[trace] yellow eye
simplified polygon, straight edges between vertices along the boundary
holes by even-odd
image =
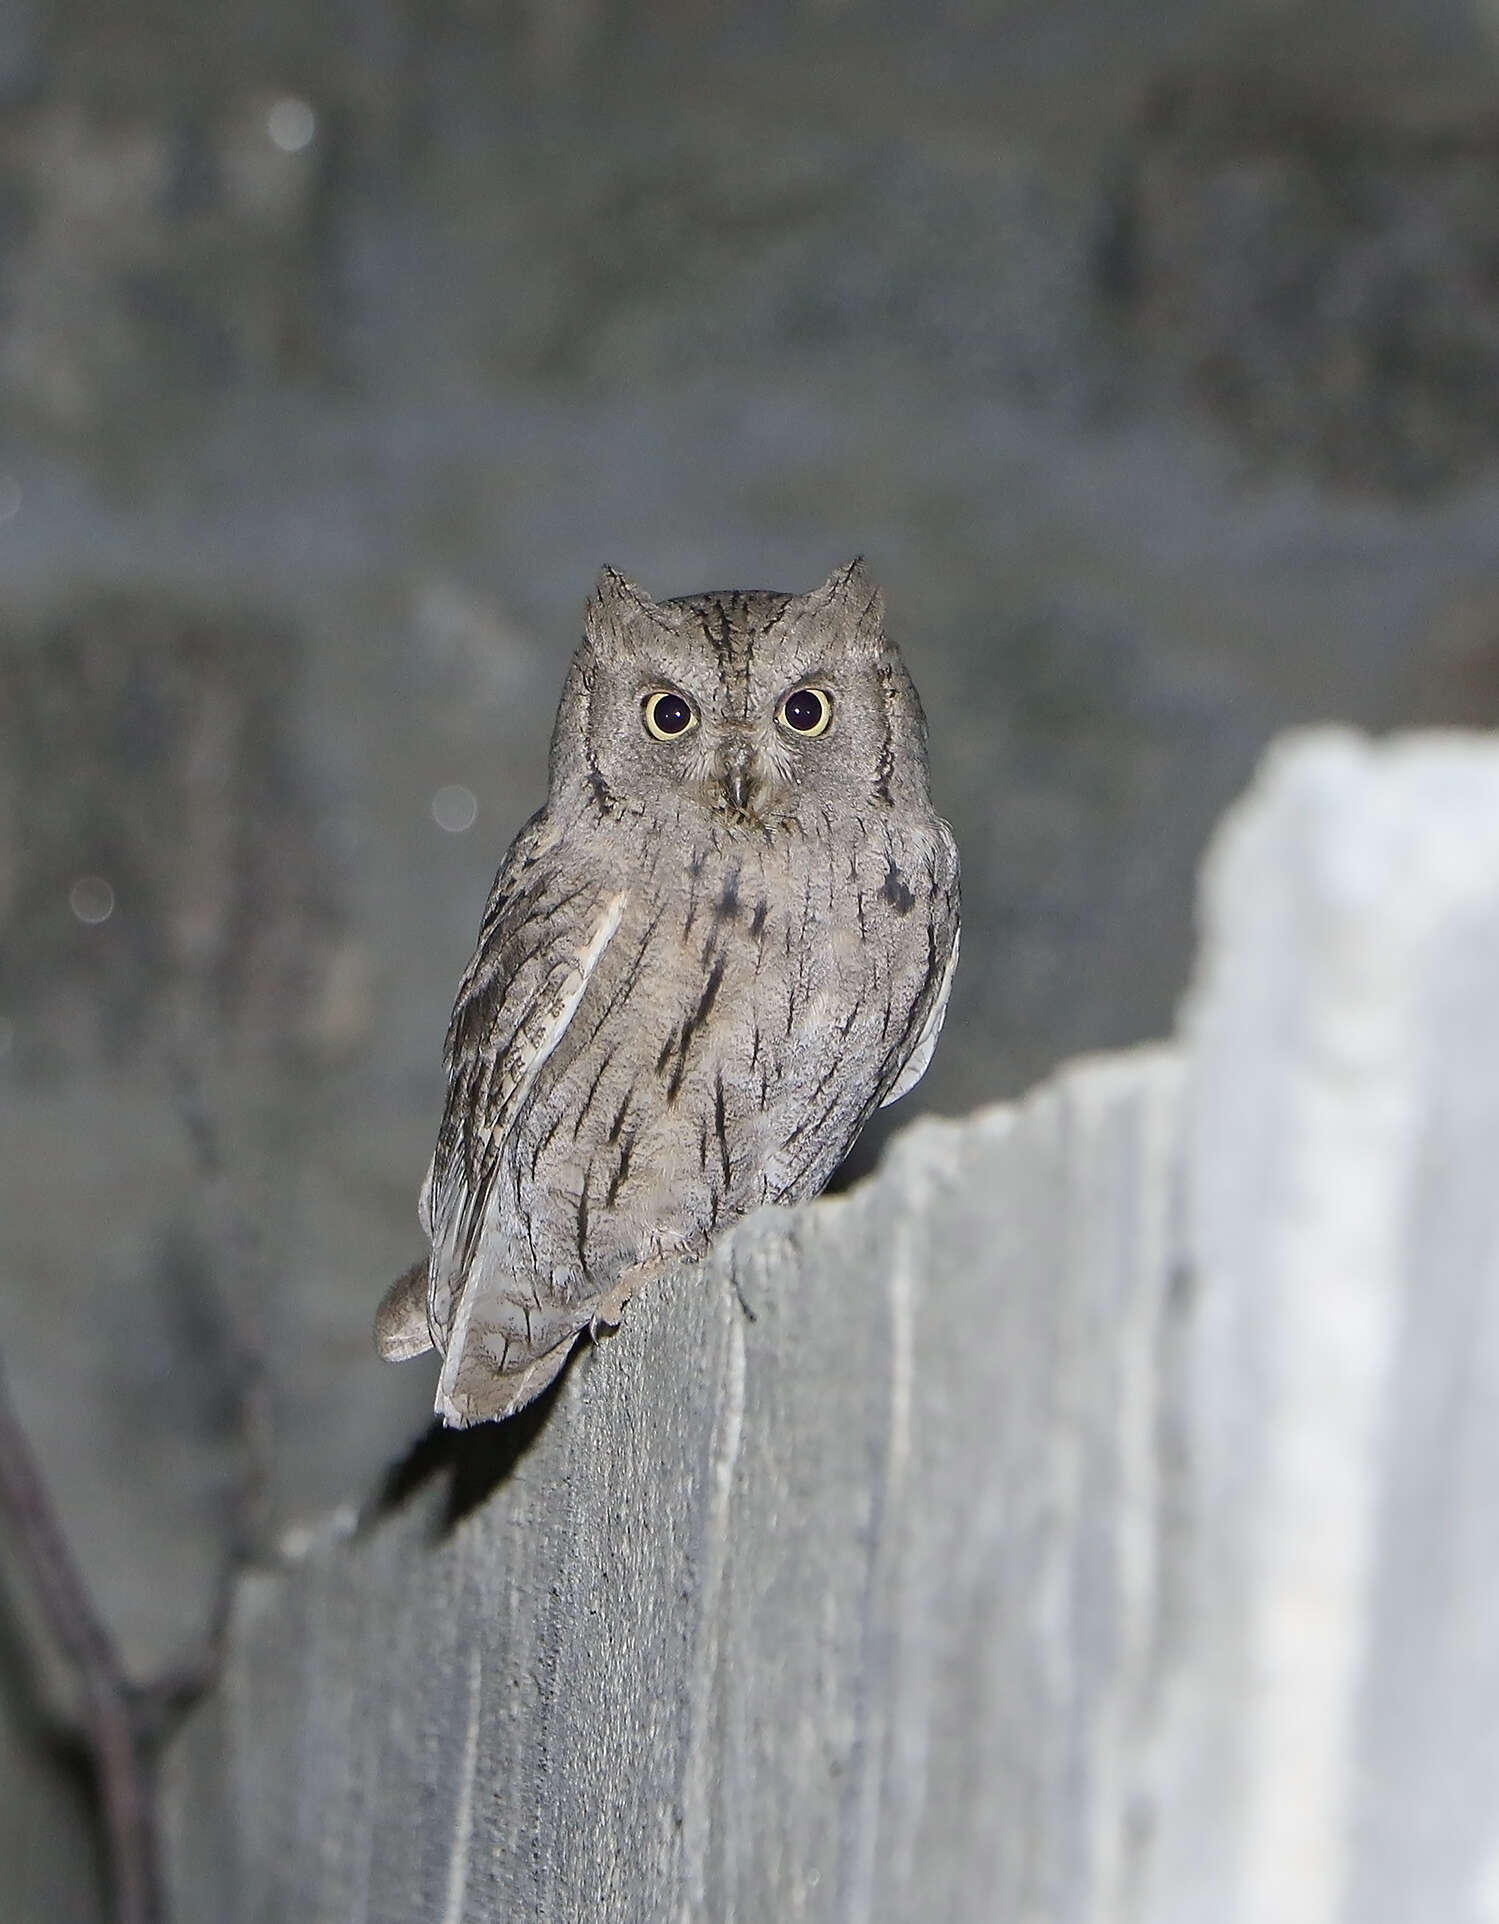
[[[777,720],[792,731],[809,738],[820,736],[828,729],[832,716],[831,698],[827,691],[811,687],[799,687],[784,697],[777,711]]]
[[[643,721],[647,731],[657,741],[665,741],[681,736],[697,725],[698,717],[691,703],[676,690],[656,690],[646,695],[642,704]]]

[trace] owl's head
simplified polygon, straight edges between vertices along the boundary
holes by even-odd
[[[552,791],[616,812],[675,803],[705,810],[729,827],[756,830],[805,815],[809,801],[832,816],[927,799],[925,723],[918,697],[896,649],[884,633],[882,596],[857,559],[807,595],[727,590],[657,603],[610,568],[603,571],[587,606],[584,638],[569,670],[552,745]]]

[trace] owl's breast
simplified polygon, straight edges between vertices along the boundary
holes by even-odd
[[[661,1254],[697,1254],[720,1224],[762,1203],[794,1201],[820,1190],[891,1083],[933,963],[931,865],[882,839],[848,850],[802,836],[786,843],[693,852],[683,863],[635,879],[620,924],[506,1145],[507,1189],[516,1263],[533,1270],[539,1294],[576,1301],[607,1289],[625,1267]]]

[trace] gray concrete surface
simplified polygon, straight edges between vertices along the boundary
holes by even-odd
[[[433,1461],[361,1524],[349,1512],[243,1583],[225,1676],[172,1753],[168,1782],[178,1914],[256,1920],[750,1918],[1304,1924],[1495,1916],[1492,1761],[1499,1734],[1490,1487],[1499,1396],[1499,1042],[1492,989],[1499,957],[1499,745],[1481,736],[1366,739],[1330,730],[1282,743],[1214,843],[1203,890],[1203,951],[1177,1043],[1072,1064],[1018,1104],[903,1132],[874,1178],[844,1197],[751,1219],[708,1262],[655,1285],[524,1430],[454,1438],[448,1488]]]
[[[1116,1799],[1149,1644],[1160,1470],[1154,1439],[1177,1069],[1160,1053],[1074,1070],[1016,1111],[1000,1108],[969,1124],[917,1124],[872,1185],[797,1214],[756,1218],[704,1272],[677,1275],[573,1370],[517,1463],[467,1519],[444,1531],[442,1480],[351,1540],[334,1528],[309,1544],[297,1569],[245,1581],[225,1678],[172,1757],[169,1781],[178,1915],[238,1919],[878,1917],[1066,1915],[1117,1880]],[[466,1458],[499,1443],[481,1431],[456,1443]]]

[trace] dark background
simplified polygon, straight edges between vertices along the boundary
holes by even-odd
[[[1273,730],[1303,721],[1492,723],[1499,705],[1499,9],[1491,4],[1073,0],[981,5],[812,0],[732,7],[673,0],[335,0],[328,5],[0,0],[0,1353],[81,1562],[134,1670],[149,1677],[200,1648],[252,1438],[263,1545],[367,1494],[428,1413],[432,1369],[375,1364],[368,1319],[383,1284],[419,1252],[414,1202],[439,1112],[441,1033],[490,877],[512,832],[542,797],[548,728],[586,591],[606,559],[661,596],[713,586],[808,587],[860,550],[876,572],[931,718],[934,786],[965,856],[965,948],[943,1049],[907,1115],[1013,1096],[1064,1055],[1165,1034],[1190,961],[1193,862]],[[0,1638],[0,1915],[20,1921],[94,1916],[94,1862],[62,1686],[40,1665],[25,1593],[9,1583]]]

